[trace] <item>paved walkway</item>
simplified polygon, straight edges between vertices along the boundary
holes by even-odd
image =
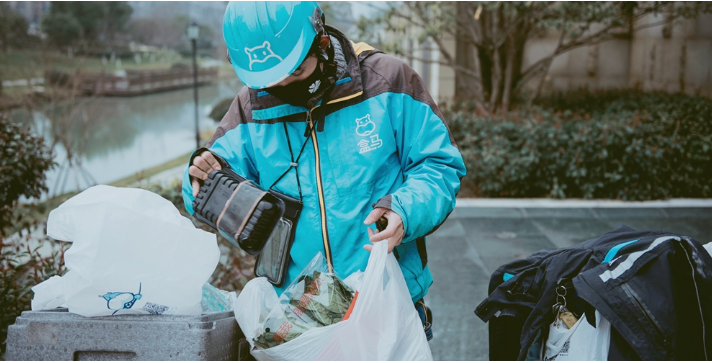
[[[690,236],[702,243],[712,242],[712,206],[706,207],[676,208],[615,205],[609,208],[566,207],[562,208],[534,207],[472,207],[458,201],[458,207],[440,229],[428,238],[429,265],[435,280],[425,301],[433,309],[434,325],[434,340],[430,343],[434,360],[488,360],[488,338],[487,327],[472,311],[486,297],[490,274],[499,266],[516,259],[524,258],[538,250],[570,246],[601,235],[623,224],[642,230],[665,230]]]

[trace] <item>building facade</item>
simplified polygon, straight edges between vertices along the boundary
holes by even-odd
[[[685,20],[674,26],[657,26],[637,31],[628,39],[609,40],[596,45],[583,46],[557,56],[553,61],[544,84],[545,90],[562,90],[586,87],[592,89],[637,88],[649,91],[657,90],[712,97],[712,14],[700,14],[694,19]],[[418,43],[419,30],[409,28],[399,45],[408,56],[402,57],[421,75],[436,101],[452,99],[455,93],[455,73],[451,67],[439,63],[441,55],[439,49],[428,40]],[[552,31],[543,36],[530,38],[526,43],[522,65],[522,70],[551,54],[557,45],[560,33]],[[455,42],[453,38],[444,37],[442,41],[449,54],[455,55]],[[640,21],[642,25],[663,21],[663,15],[650,15]],[[528,86],[535,86],[541,78],[533,78]]]

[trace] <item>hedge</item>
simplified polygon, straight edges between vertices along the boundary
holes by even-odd
[[[443,112],[464,157],[468,172],[463,181],[461,197],[534,197],[639,200],[675,198],[712,198],[712,100],[684,95],[635,91],[616,91],[590,92],[582,90],[573,92],[552,94],[537,102],[534,106],[524,107],[505,114],[480,117],[469,104],[444,105]]]

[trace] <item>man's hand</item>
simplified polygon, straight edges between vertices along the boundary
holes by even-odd
[[[220,164],[212,154],[210,151],[205,151],[193,159],[193,164],[189,168],[189,174],[191,177],[191,183],[193,191],[193,196],[196,197],[200,189],[200,185],[198,179],[207,180],[209,173],[213,171],[221,170]]]
[[[364,222],[364,224],[369,225],[373,224],[382,216],[389,220],[387,228],[383,231],[376,233],[369,227],[368,232],[371,243],[379,242],[388,239],[388,252],[391,253],[394,247],[401,244],[404,234],[404,227],[401,217],[396,213],[385,208],[375,208],[368,216]],[[372,245],[364,245],[363,248],[370,252],[372,251]]]

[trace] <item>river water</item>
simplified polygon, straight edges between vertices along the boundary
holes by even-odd
[[[62,116],[68,120],[58,123],[73,128],[70,138],[75,146],[85,173],[75,167],[64,173],[62,165],[67,161],[64,147],[57,145],[53,151],[58,165],[47,173],[47,184],[50,196],[85,189],[93,183],[107,184],[174,159],[194,150],[196,146],[193,89],[189,88],[173,91],[135,97],[87,99],[76,103],[73,117]],[[215,129],[218,124],[207,116],[216,103],[222,99],[235,96],[242,86],[236,79],[199,87],[199,125],[201,132]],[[54,116],[45,109],[31,112],[24,110],[14,110],[12,117],[34,126],[38,133],[45,135],[49,142],[52,138],[49,118]]]

